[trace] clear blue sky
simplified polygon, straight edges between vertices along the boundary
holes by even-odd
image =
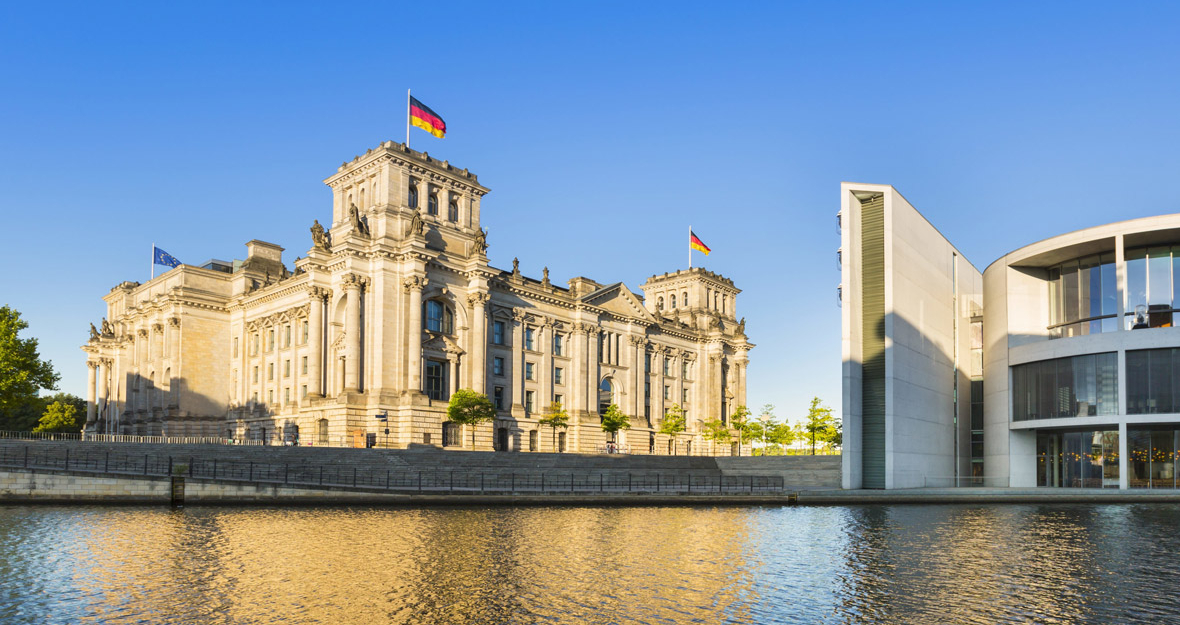
[[[800,418],[813,394],[840,408],[840,321],[835,299],[838,185],[843,180],[893,184],[981,269],[1007,251],[1060,232],[1140,216],[1180,211],[1176,197],[1179,39],[1177,5],[1102,3],[880,3],[435,3],[424,9],[401,4],[191,3],[55,3],[6,3],[0,12],[0,204],[5,220],[0,299],[21,311],[62,376],[61,389],[84,396],[87,323],[103,317],[102,295],[121,280],[146,280],[152,241],[188,263],[244,257],[244,243],[255,237],[285,246],[287,262],[307,252],[312,219],[330,220],[330,191],[320,182],[345,161],[386,139],[404,140],[405,88],[446,118],[450,133],[442,141],[415,129],[413,146],[475,172],[492,191],[483,204],[493,266],[508,267],[516,255],[525,274],[537,276],[547,264],[554,282],[580,275],[637,288],[649,275],[686,267],[688,224],[715,252],[698,263],[734,279],[752,342],[748,404],[775,403],[779,417]]]

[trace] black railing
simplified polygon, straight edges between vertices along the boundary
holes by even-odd
[[[695,470],[674,472],[645,470],[579,471],[574,470],[530,471],[463,469],[443,469],[421,470],[339,464],[273,463],[244,460],[211,459],[147,453],[142,454],[71,448],[46,448],[35,445],[0,445],[0,468],[55,470],[122,476],[166,477],[179,475],[196,479],[300,487],[326,487],[401,492],[472,494],[583,494],[606,493],[728,494],[782,493],[786,490],[782,475],[725,475],[716,471]]]

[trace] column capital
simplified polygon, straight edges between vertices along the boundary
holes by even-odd
[[[168,325],[174,328],[180,327],[181,323],[180,317],[176,316],[173,316],[168,319]]]
[[[88,368],[92,371],[96,369],[99,365],[99,363],[95,361],[91,360],[87,360],[86,363]]]
[[[317,286],[309,286],[307,289],[308,296],[312,299],[319,299],[330,295],[330,289]]]
[[[136,333],[139,337],[144,338],[148,337],[148,329],[144,328],[139,328]]]
[[[426,277],[420,276],[411,276],[403,279],[403,288],[407,291],[421,291],[427,285],[429,281]]]
[[[156,322],[151,325],[151,329],[155,332],[159,333],[163,331],[163,327],[164,327],[162,323]]]
[[[342,279],[342,284],[346,290],[358,289],[367,285],[369,281],[367,278],[354,273],[348,273]]]
[[[647,339],[645,335],[629,335],[628,340],[631,344],[637,347],[642,347],[646,345]]]
[[[481,292],[476,292],[468,295],[467,298],[469,303],[474,306],[478,305],[483,306],[490,302],[491,298],[490,294]]]

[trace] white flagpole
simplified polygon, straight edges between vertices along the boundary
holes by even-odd
[[[150,269],[151,275],[151,279],[154,279],[154,265],[155,267],[154,259],[155,245],[153,241],[150,257],[151,264]]]
[[[688,266],[690,270],[692,267],[692,231],[691,226],[689,226],[690,234],[689,259],[689,263]]]
[[[405,144],[408,149],[410,146],[411,110],[410,112],[411,104],[410,105],[411,100],[410,89],[407,89],[407,107],[406,130],[406,139]]]

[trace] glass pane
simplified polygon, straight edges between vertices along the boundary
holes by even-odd
[[[1088,451],[1088,445],[1083,446],[1083,435],[1079,432],[1066,432],[1064,436],[1064,446],[1063,487],[1079,487],[1083,485],[1081,472],[1083,453]]]
[[[1101,314],[1106,315],[1112,315],[1117,314],[1117,301],[1116,297],[1117,291],[1116,265],[1112,262],[1105,262],[1101,267]],[[1109,330],[1104,326],[1102,331],[1112,331],[1113,327]]]
[[[1096,366],[1096,382],[1098,410],[1097,415],[1114,415],[1118,413],[1118,370],[1117,353],[1112,352],[1094,355]]]
[[[1029,411],[1032,404],[1028,375],[1029,369],[1029,365],[1021,365],[1012,368],[1013,388],[1013,421],[1021,421],[1029,419]]]
[[[1103,432],[1103,483],[1104,487],[1109,487],[1118,488],[1119,484],[1119,462],[1118,458],[1119,448],[1118,430],[1108,431]]]
[[[1037,364],[1038,372],[1038,393],[1037,418],[1052,418],[1056,416],[1056,400],[1055,393],[1057,380],[1056,375],[1056,361],[1042,361]]]
[[[1146,414],[1148,406],[1149,383],[1148,368],[1148,350],[1139,350],[1126,352],[1126,386],[1128,402],[1127,407],[1128,414]]]
[[[1096,375],[1095,357],[1091,355],[1074,357],[1074,372],[1076,404],[1076,416],[1092,416],[1097,414]]]
[[[1148,385],[1150,396],[1148,400],[1148,413],[1168,413],[1173,412],[1171,383],[1172,377],[1172,363],[1171,350],[1149,350],[1148,355]]]
[[[1133,313],[1138,305],[1147,306],[1147,285],[1146,250],[1140,249],[1138,250],[1131,250],[1126,253],[1127,286],[1126,305],[1127,313]]]
[[[1071,417],[1076,415],[1077,408],[1075,391],[1074,358],[1062,358],[1057,361],[1057,390],[1055,394],[1057,401],[1053,417]]]
[[[1064,321],[1062,312],[1061,297],[1061,278],[1059,269],[1053,269],[1049,271],[1048,279],[1049,297],[1050,325],[1056,325]]]
[[[1103,433],[1099,431],[1083,432],[1084,454],[1082,460],[1083,486],[1087,488],[1101,488],[1103,484]]]
[[[1171,260],[1170,253],[1170,248],[1152,248],[1148,255],[1148,287],[1149,305],[1166,305],[1170,307],[1172,300]]]
[[[1079,299],[1078,266],[1075,264],[1071,266],[1067,265],[1062,268],[1062,281],[1064,316],[1062,321],[1076,321],[1079,317]]]
[[[1129,484],[1131,488],[1146,488],[1150,486],[1149,475],[1149,457],[1150,435],[1148,431],[1142,430],[1128,430],[1128,453]]]
[[[1151,432],[1151,453],[1150,460],[1151,488],[1164,488],[1171,489],[1175,488],[1174,473],[1174,431],[1170,430],[1157,430]]]

